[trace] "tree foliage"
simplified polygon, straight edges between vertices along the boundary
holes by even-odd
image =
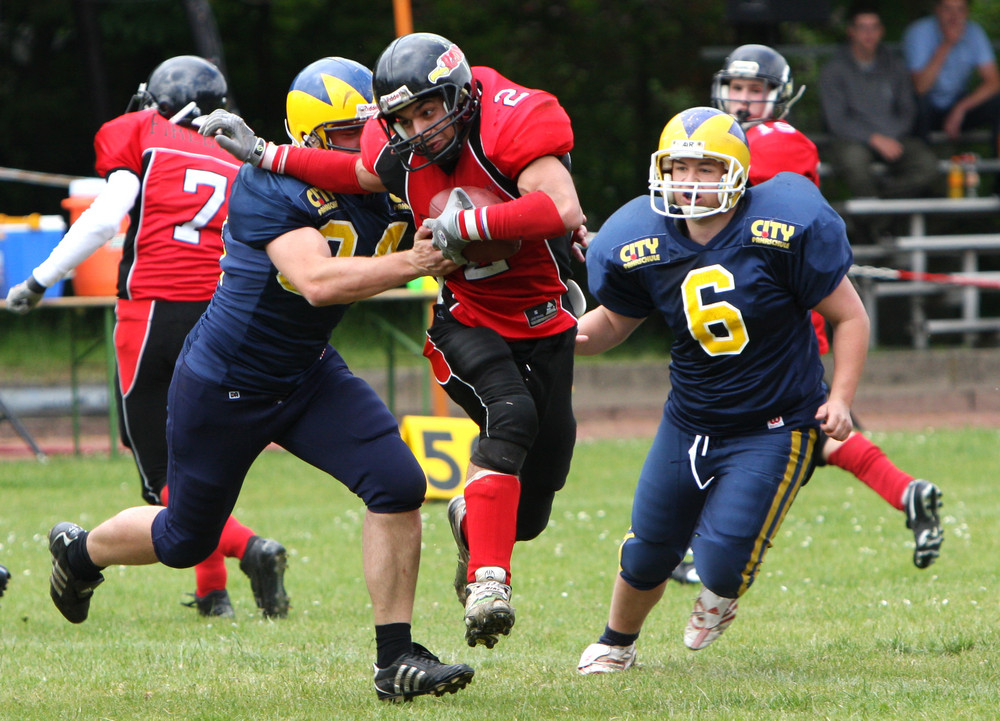
[[[718,53],[741,42],[760,41],[819,46],[841,41],[844,0],[832,3],[831,20],[821,25],[783,23],[774,28],[746,28],[727,23],[726,0],[678,3],[661,0],[504,0],[500,2],[470,2],[466,0],[411,0],[414,30],[438,32],[459,43],[472,63],[493,66],[519,83],[555,92],[572,117],[575,131],[574,172],[586,212],[595,227],[622,202],[646,191],[647,161],[665,121],[684,107],[707,103],[710,78],[721,62]],[[183,4],[175,0],[34,0],[0,5],[0,166],[75,175],[93,175],[93,136],[101,123],[123,112],[134,90],[158,62],[173,55],[198,52]],[[237,108],[258,133],[279,142],[284,141],[284,98],[289,83],[301,67],[324,55],[341,55],[371,65],[395,34],[391,2],[349,3],[332,0],[209,0],[219,29],[232,96]],[[0,181],[0,213],[57,212],[65,189]],[[897,39],[906,23],[927,11],[929,4],[886,3],[884,10],[888,40]],[[997,38],[1000,27],[1000,10],[992,3],[974,3],[973,13]],[[818,69],[819,55],[806,53],[791,59],[799,80],[808,83]],[[807,93],[795,122],[807,128],[815,122],[818,93]],[[87,52],[87,17],[95,20],[97,58]]]

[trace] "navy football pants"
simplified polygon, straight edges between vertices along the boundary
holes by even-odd
[[[632,507],[632,526],[621,549],[622,579],[640,590],[649,590],[664,582],[690,546],[693,550],[697,571],[705,586],[720,596],[735,598],[743,594],[755,580],[758,569],[800,487],[808,480],[814,467],[818,432],[816,428],[796,429],[781,428],[764,432],[729,436],[700,436],[683,431],[664,415],[640,475]]]
[[[167,566],[187,568],[205,559],[216,547],[223,528],[233,509],[250,466],[271,441],[331,475],[360,497],[370,511],[395,514],[419,508],[424,498],[427,480],[409,448],[401,440],[395,418],[368,384],[352,374],[340,356],[331,347],[293,392],[279,395],[215,385],[199,379],[179,360],[170,389],[167,428],[169,452],[168,479],[170,490],[167,508],[154,519],[152,533],[156,557]]]

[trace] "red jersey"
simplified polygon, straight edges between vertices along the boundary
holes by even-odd
[[[802,133],[786,122],[772,120],[752,126],[745,132],[750,149],[751,163],[749,178],[751,184],[760,184],[771,178],[779,172],[787,171],[804,175],[819,186],[819,157],[815,144]]]
[[[171,123],[154,109],[124,114],[105,123],[95,136],[96,168],[101,177],[124,168],[140,178],[140,191],[130,215],[130,221],[119,271],[118,294],[120,298],[135,300],[200,301],[211,298],[219,277],[219,260],[223,251],[221,229],[227,214],[229,190],[241,165],[210,138],[205,138],[191,128]]]
[[[745,133],[750,148],[751,164],[749,176],[750,182],[755,185],[765,182],[780,172],[794,172],[805,176],[819,186],[819,156],[815,144],[801,132],[786,122],[780,121],[769,121],[752,126]],[[829,342],[826,332],[826,320],[818,313],[811,311],[811,317],[817,337],[820,355],[829,352]]]
[[[408,173],[388,147],[388,141],[376,117],[368,121],[362,137],[362,160],[366,169],[378,175],[387,189],[408,201],[418,226],[428,216],[430,200],[441,190],[458,186],[474,186],[488,189],[506,200],[519,197],[516,178],[530,162],[545,155],[566,156],[573,146],[573,134],[568,116],[551,93],[519,86],[488,67],[474,67],[472,75],[481,88],[481,110],[471,124],[469,135],[450,173],[435,164]],[[454,318],[466,325],[491,327],[507,339],[514,340],[552,336],[576,326],[576,319],[562,301],[569,272],[570,244],[569,235],[547,240],[522,242],[520,250],[506,260],[484,265],[466,265],[447,276],[441,293]]]

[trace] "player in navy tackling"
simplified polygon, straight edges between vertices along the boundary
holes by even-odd
[[[456,268],[426,239],[415,242],[412,249],[394,252],[412,227],[406,203],[386,193],[375,195],[332,194],[291,178],[244,166],[233,185],[224,237],[223,276],[209,306],[187,338],[171,384],[168,428],[170,497],[167,508],[128,508],[88,533],[73,523],[60,523],[49,532],[53,566],[51,593],[57,608],[73,623],[86,620],[93,591],[106,565],[162,563],[179,568],[197,563],[213,549],[253,461],[271,441],[342,482],[366,504],[363,547],[364,575],[372,602],[376,636],[375,689],[380,700],[407,700],[417,695],[456,692],[471,680],[474,670],[462,664],[446,665],[412,639],[410,630],[420,552],[421,522],[419,511],[427,484],[422,469],[400,437],[394,417],[368,384],[353,375],[328,339],[351,303],[421,276],[446,273]],[[296,79],[288,96],[288,126],[296,142],[328,148],[357,148],[363,121],[372,111],[369,71],[351,60],[328,58],[308,66]]]
[[[227,84],[221,72],[211,63],[197,56],[175,56],[158,65],[140,87],[124,114],[104,124],[95,135],[96,169],[108,182],[50,255],[25,281],[13,287],[8,294],[8,310],[25,314],[39,302],[46,290],[113,237],[127,214],[131,218],[119,270],[114,337],[123,442],[131,449],[140,477],[142,498],[150,504],[162,505],[168,502],[166,421],[168,390],[175,362],[187,334],[207,307],[217,284],[229,190],[239,168],[229,156],[197,133],[192,120],[226,104]],[[240,568],[249,576],[256,603],[266,617],[281,617],[287,614],[288,600],[283,583],[287,552],[279,542],[257,536],[255,532],[230,516],[216,550],[195,568],[196,589],[191,604],[204,616],[235,616],[227,588],[226,556],[240,559]]]
[[[851,430],[850,406],[863,368],[868,340],[868,317],[846,274],[853,259],[842,221],[807,179],[787,172],[758,187],[746,188],[751,155],[743,131],[733,117],[713,108],[691,108],[666,124],[650,167],[650,194],[623,205],[604,225],[587,253],[590,288],[601,305],[579,319],[578,354],[597,354],[622,342],[652,313],[661,312],[674,333],[670,369],[672,387],[656,437],[640,475],[633,504],[631,527],[621,547],[608,624],[600,639],[585,650],[577,667],[581,674],[623,671],[635,663],[635,643],[647,615],[660,599],[668,578],[687,548],[693,548],[703,585],[683,634],[685,645],[696,651],[712,643],[735,619],[738,598],[749,589],[792,501],[813,470],[820,428],[833,438],[845,439]],[[814,307],[833,324],[835,368],[828,396],[809,311]]]
[[[376,63],[372,84],[380,113],[365,126],[361,158],[343,165],[343,157],[264,143],[235,116],[219,113],[209,118],[204,129],[226,133],[218,140],[240,159],[343,192],[352,187],[332,187],[330,181],[355,180],[354,190],[389,190],[407,199],[418,225],[417,238],[429,237],[461,266],[445,276],[425,349],[438,382],[482,429],[469,466],[464,493],[449,504],[448,515],[459,551],[455,590],[464,606],[467,644],[492,646],[514,625],[515,613],[511,603],[511,557],[514,543],[536,537],[546,527],[555,493],[565,485],[577,432],[571,400],[576,318],[571,308],[569,271],[573,234],[585,221],[567,164],[574,139],[568,116],[551,94],[517,85],[490,68],[470,66],[458,46],[437,34],[417,33],[400,37],[388,46]],[[439,191],[458,186],[487,188],[507,201],[478,211],[460,207],[453,199],[437,219],[428,219],[430,201]],[[461,251],[467,244],[490,238],[521,239],[520,250],[509,258],[487,265],[467,265]]]
[[[800,173],[819,185],[819,156],[815,146],[806,136],[783,119],[804,88],[795,91],[791,69],[784,57],[770,47],[761,45],[746,45],[735,48],[713,80],[712,106],[736,116],[745,131],[753,160],[748,179],[752,185],[760,184],[784,171]],[[821,433],[818,465],[832,465],[846,470],[874,491],[892,506],[906,515],[906,525],[914,534],[913,564],[918,568],[927,568],[938,558],[943,540],[939,511],[942,493],[935,484],[912,476],[899,468],[865,435],[853,430],[846,440],[835,440]],[[821,354],[825,354],[829,348],[824,319],[815,312],[813,318]]]

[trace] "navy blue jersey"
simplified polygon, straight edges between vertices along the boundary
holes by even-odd
[[[672,388],[666,410],[677,424],[689,432],[711,435],[752,432],[781,426],[802,427],[816,424],[815,411],[825,400],[823,369],[808,311],[838,287],[853,261],[843,222],[810,181],[797,174],[783,172],[770,181],[749,189],[729,224],[704,247],[688,238],[673,220],[655,213],[649,206],[649,196],[638,197],[621,207],[603,226],[587,252],[590,291],[607,309],[631,318],[643,318],[657,310],[662,313],[674,334],[670,366]]]
[[[234,183],[229,202],[229,217],[223,230],[225,253],[221,261],[222,275],[210,305],[187,339],[184,352],[186,365],[204,380],[240,388],[280,391],[295,387],[304,373],[322,356],[333,330],[349,305],[311,306],[278,271],[265,251],[268,243],[285,233],[304,227],[316,227],[327,239],[333,256],[375,256],[394,251],[412,227],[408,206],[388,193],[363,195],[335,194],[312,187],[294,178],[270,173],[244,164]]]

